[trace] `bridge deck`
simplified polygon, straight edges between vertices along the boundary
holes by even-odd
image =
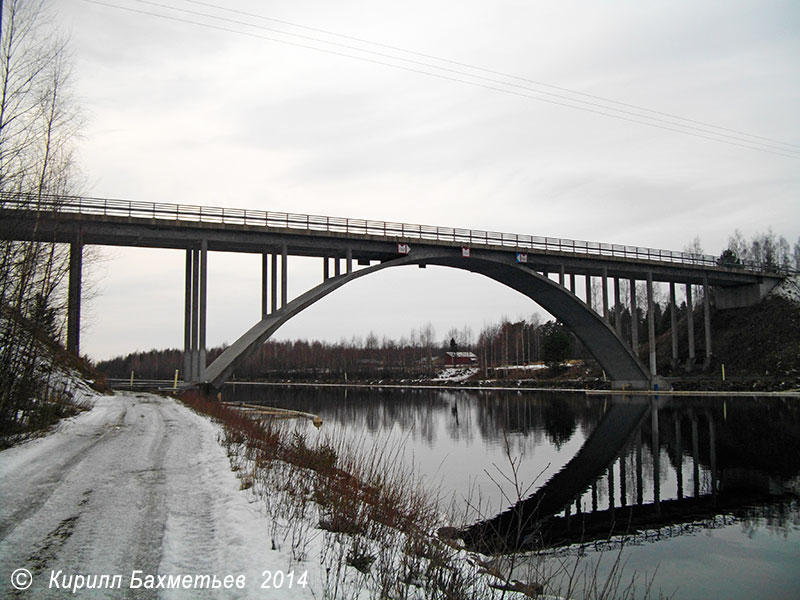
[[[651,272],[655,280],[701,283],[704,275],[708,275],[710,284],[727,286],[754,283],[765,277],[781,277],[780,273],[763,273],[758,265],[739,265],[735,268],[720,266],[715,256],[605,243],[447,227],[242,209],[76,197],[36,197],[2,194],[0,198],[0,237],[7,239],[33,239],[66,243],[79,239],[85,244],[185,249],[192,247],[202,238],[208,241],[208,250],[246,253],[279,252],[285,245],[288,255],[343,258],[349,251],[355,260],[365,263],[397,258],[399,243],[420,246],[465,246],[477,251],[527,254],[528,263],[533,269],[557,272],[563,267],[566,273],[627,278]]]

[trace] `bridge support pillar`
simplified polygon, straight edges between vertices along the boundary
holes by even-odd
[[[80,321],[82,274],[82,250],[83,246],[80,240],[70,243],[69,272],[67,319],[67,350],[78,355],[80,348]]]
[[[192,354],[191,356],[192,306],[191,302],[192,296],[192,291],[193,255],[193,250],[190,248],[186,250],[185,285],[184,330],[183,381],[188,382],[192,380]]]
[[[656,353],[655,326],[655,318],[653,284],[652,272],[647,272],[647,305],[648,337],[649,359],[649,365],[651,377],[655,378],[657,374]]]
[[[712,358],[711,318],[710,313],[710,291],[707,273],[703,279],[703,292],[704,296],[703,300],[704,310],[705,347],[705,360],[703,366],[704,370],[708,370],[710,366]]]
[[[197,379],[201,380],[205,374],[206,364],[207,302],[207,272],[208,242],[204,239],[201,243],[201,247],[199,253],[200,264],[199,265],[199,288],[198,341],[198,355]]]
[[[269,313],[269,252],[264,252],[261,256],[261,319],[265,318]]]
[[[324,258],[323,256],[323,281],[327,281],[330,277],[329,264],[329,257],[325,256]]]
[[[570,272],[569,276],[570,282],[570,286],[569,288],[572,293],[575,294],[576,285],[575,278],[575,274]]]
[[[565,285],[565,269],[563,265],[561,265],[559,271],[559,283],[563,288]]]
[[[607,268],[603,266],[602,273],[602,295],[603,317],[606,322],[610,321],[609,320],[609,314],[608,291],[608,279]]]
[[[615,324],[616,333],[621,336],[622,332],[622,311],[620,287],[620,279],[617,277],[614,278],[614,304]]]
[[[341,270],[340,259],[338,256],[334,258],[334,275],[337,277],[341,275]]]
[[[203,240],[199,248],[195,247],[187,249],[186,259],[185,288],[184,353],[184,382],[196,382],[200,380],[204,372],[206,364],[206,325],[207,291],[207,241]]]
[[[593,310],[592,291],[592,285],[591,276],[588,272],[585,276],[585,285],[586,303],[590,310]]]
[[[287,304],[288,298],[288,247],[284,244],[281,250],[281,307],[283,307]]]
[[[687,282],[686,287],[687,322],[688,348],[688,358],[686,368],[688,372],[694,367],[695,359],[695,348],[694,325],[694,313],[692,293],[692,285]]]
[[[271,312],[275,312],[278,308],[278,256],[274,252],[271,256],[271,278],[270,282],[271,286]]]
[[[198,350],[199,344],[199,286],[200,280],[199,257],[199,249],[192,249],[193,257],[192,284],[191,315],[191,381],[197,381],[199,374],[199,354]]]
[[[353,260],[353,256],[352,249],[348,249],[346,252],[346,273],[350,273],[352,272]]]
[[[635,279],[630,279],[630,296],[631,344],[634,354],[638,356],[638,313],[636,301],[636,283]]]
[[[678,325],[676,299],[676,291],[674,282],[670,282],[669,286],[670,300],[670,324],[672,348],[672,361],[671,365],[673,370],[677,367],[679,359],[678,348]]]

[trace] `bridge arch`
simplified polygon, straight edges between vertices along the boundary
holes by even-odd
[[[532,299],[560,321],[578,337],[618,387],[627,385],[638,388],[650,387],[650,373],[633,351],[608,323],[574,294],[564,287],[522,264],[517,264],[512,254],[501,254],[472,249],[469,257],[462,256],[460,249],[445,246],[415,250],[407,255],[328,279],[294,299],[278,310],[266,316],[232,344],[206,368],[201,383],[218,389],[230,376],[237,365],[284,324],[305,309],[342,286],[354,280],[387,268],[408,265],[434,265],[460,269],[483,275],[517,291]]]

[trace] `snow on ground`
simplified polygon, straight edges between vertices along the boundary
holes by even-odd
[[[791,300],[797,304],[800,304],[800,275],[794,275],[796,276],[789,277],[774,289],[771,293]]]
[[[443,381],[458,382],[467,380],[480,371],[477,367],[461,368],[448,367],[443,369],[437,373],[436,377],[433,378],[433,381]]]
[[[12,595],[11,573],[24,567],[33,574],[33,586],[19,597],[40,598],[63,597],[64,589],[49,589],[51,572],[61,573],[57,581],[62,587],[71,576],[121,575],[122,589],[103,590],[102,597],[129,597],[132,571],[141,570],[140,578],[147,576],[200,575],[245,577],[244,589],[213,590],[205,589],[136,590],[136,597],[191,598],[309,598],[322,596],[318,574],[304,564],[295,564],[292,588],[288,586],[290,558],[287,551],[272,550],[268,535],[269,525],[249,491],[240,491],[240,484],[218,439],[219,427],[170,398],[134,393],[93,397],[94,408],[61,423],[52,434],[0,452],[0,597]],[[261,589],[266,569],[272,574],[272,589]],[[297,581],[307,567],[309,584],[303,588]],[[99,591],[79,590],[76,595],[97,596]],[[283,580],[281,589],[275,589],[279,571]]]

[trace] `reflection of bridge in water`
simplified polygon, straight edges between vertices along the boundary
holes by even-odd
[[[798,489],[798,419],[771,421],[770,439],[764,440],[765,431],[740,420],[729,428],[727,403],[712,407],[705,403],[686,399],[660,400],[635,400],[616,396],[598,425],[572,460],[531,496],[493,518],[472,525],[460,533],[468,547],[488,553],[556,546],[607,539],[618,534],[630,535],[679,525],[676,532],[691,531],[698,522],[713,522],[720,514],[744,518],[773,506],[781,511],[789,501],[797,511]],[[673,497],[662,497],[662,486],[670,472],[675,476]],[[645,488],[645,479],[653,488]]]

